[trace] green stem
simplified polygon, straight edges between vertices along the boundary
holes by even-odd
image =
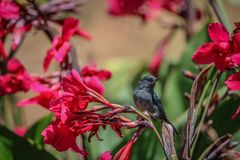
[[[190,152],[191,156],[193,155],[197,142],[200,134],[200,129],[201,131],[202,126],[207,115],[208,109],[210,107],[212,98],[217,88],[217,85],[219,81],[220,77],[222,73],[221,71],[220,74],[219,72],[213,84],[213,86],[211,90],[210,95],[209,95],[207,103],[205,107],[204,112],[201,118],[199,125],[197,129],[196,135]]]
[[[209,0],[209,2],[211,5],[211,6],[213,9],[216,15],[219,20],[228,30],[229,31],[231,32],[233,30],[232,27],[232,26],[229,20],[224,7],[222,1],[223,0]]]
[[[136,109],[135,107],[131,106],[130,106],[132,110],[133,108],[134,112],[138,114],[146,120],[147,120],[150,125],[152,129],[156,135],[162,147],[163,148],[164,148],[163,145],[163,141],[161,136],[156,128],[154,124],[151,120],[150,118],[149,118],[141,112]],[[165,155],[165,157],[168,157],[164,149],[163,150],[163,151]]]

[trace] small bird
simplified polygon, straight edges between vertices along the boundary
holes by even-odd
[[[165,112],[160,99],[154,91],[155,83],[160,79],[153,76],[145,76],[145,77],[139,80],[137,85],[133,93],[133,97],[135,105],[142,111],[145,112],[145,111],[149,114],[152,119],[156,120],[160,120],[171,125],[173,127],[174,133],[175,134],[179,134],[179,133],[172,123],[168,120]]]

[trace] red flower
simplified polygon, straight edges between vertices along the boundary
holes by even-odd
[[[115,113],[110,114],[110,111],[105,114],[100,114],[93,111],[89,111],[85,110],[83,111],[79,110],[78,112],[71,112],[63,103],[59,103],[59,107],[54,109],[50,108],[54,112],[57,117],[57,120],[51,124],[44,130],[42,134],[44,137],[44,142],[51,145],[57,149],[59,151],[64,151],[71,148],[75,151],[80,153],[83,154],[82,150],[77,150],[76,141],[76,137],[81,134],[83,134],[87,132],[90,132],[88,137],[89,141],[92,136],[97,135],[97,139],[98,137],[98,131],[100,127],[106,128],[106,125],[110,125],[113,126],[115,125],[119,127],[123,127],[123,125],[126,125],[125,121],[118,118],[119,117],[115,115]],[[131,122],[130,125],[132,124]]]
[[[235,64],[240,65],[240,32],[237,33],[232,36],[232,40],[234,49],[234,53],[236,54],[232,55],[231,59]]]
[[[14,58],[13,58],[9,60],[7,66],[7,72],[9,73],[0,76],[0,95],[10,94],[14,93],[18,91],[27,91],[30,89],[31,81],[31,77],[20,62],[20,61]]]
[[[45,144],[49,144],[53,146],[59,151],[65,151],[69,149],[71,149],[85,156],[89,155],[82,149],[82,148],[78,146],[76,142],[76,137],[79,135],[76,135],[74,131],[73,131],[65,124],[64,124],[58,120],[57,120],[51,124],[42,132],[42,136],[44,137],[44,142]]]
[[[225,82],[225,83],[227,86],[229,90],[240,90],[240,72],[236,72],[238,73],[235,73],[229,76],[228,78]]]
[[[74,35],[82,36],[84,38],[89,39],[87,40],[91,39],[89,34],[83,31],[78,28],[79,24],[79,20],[78,20],[74,18],[70,17],[66,19],[65,18],[62,29],[62,33],[61,37],[56,36],[53,40],[52,44],[52,48],[49,50],[48,51],[46,57],[45,56],[43,67],[44,65],[44,68],[45,72],[48,68],[53,57],[58,62],[63,62],[71,48],[71,46],[69,42],[70,38]]]
[[[102,69],[102,70],[97,69],[96,65],[89,65],[82,68],[81,73],[83,80],[83,81],[86,85],[87,86],[92,89],[101,94],[103,94],[105,89],[103,84],[102,84],[101,80],[107,80],[111,78],[111,72],[110,72],[107,70]]]
[[[115,155],[113,160],[130,160],[131,156],[132,149],[134,142],[133,140],[130,140],[127,144],[118,151],[116,155]]]
[[[137,132],[135,133],[130,141],[117,152],[113,159],[114,160],[130,160],[131,156],[132,149],[133,145],[136,141],[141,133],[143,132],[144,128],[139,128]]]
[[[112,160],[112,156],[110,152],[108,151],[103,152],[99,157],[98,160]]]
[[[10,0],[2,0],[0,3],[0,19],[3,18],[8,20],[11,19],[17,19],[19,16],[19,8],[15,3]]]
[[[161,65],[165,55],[166,39],[165,41],[164,39],[163,43],[160,44],[157,49],[156,52],[152,58],[152,59],[149,66],[149,70],[151,74],[157,77],[158,77],[158,73]]]
[[[218,23],[213,23],[209,25],[208,29],[209,35],[211,39],[214,42],[209,42],[204,44],[197,49],[192,58],[193,61],[198,64],[204,64],[215,63],[216,67],[220,70],[223,71],[228,68],[232,68],[233,64],[231,60],[231,57],[233,53],[233,47],[231,44],[229,34],[224,26]]]
[[[109,6],[109,13],[113,15],[121,16],[130,15],[134,15],[142,17],[142,18],[147,20],[152,19],[156,17],[160,8],[160,2],[157,0],[130,0],[132,1],[126,0],[108,0]]]
[[[50,105],[50,102],[55,99],[59,97],[60,95],[60,88],[59,84],[53,85],[53,86],[49,88],[45,86],[42,84],[38,84],[34,83],[36,84],[32,84],[31,89],[38,93],[40,93],[36,96],[31,98],[24,99],[18,102],[17,105],[19,107],[23,107],[29,105],[35,105],[37,104],[42,106],[47,109],[49,109]]]
[[[81,79],[81,78],[77,72],[78,71],[72,70],[70,75],[67,76],[63,78],[62,83],[62,88],[64,92],[62,97],[58,100],[56,101],[63,101],[63,103],[67,106],[71,108],[68,108],[72,111],[84,110],[87,107],[88,103],[95,101],[95,99],[91,96],[88,93],[88,89]],[[62,102],[60,102],[55,103],[58,104]]]
[[[86,109],[86,108],[90,102],[99,102],[104,104],[109,105],[109,102],[108,102],[103,99],[99,98],[99,96],[96,92],[89,88],[94,86],[94,87],[101,91],[103,91],[99,89],[103,89],[102,86],[102,84],[100,82],[95,84],[90,85],[90,87],[86,86],[89,84],[91,84],[89,80],[87,84],[86,84],[82,81],[81,77],[80,77],[78,72],[74,70],[72,70],[70,75],[67,76],[62,79],[62,83],[63,95],[52,103],[52,108],[59,108],[59,106],[62,102],[66,106],[72,111],[77,111]],[[97,81],[99,80],[95,77],[91,81]],[[92,94],[93,94],[97,95],[94,98]],[[93,77],[87,77],[91,79]],[[91,96],[90,93],[92,93]],[[96,86],[99,85],[101,86]]]
[[[22,137],[26,134],[27,130],[27,128],[25,127],[15,127],[14,130],[15,134],[16,134],[21,137]]]
[[[145,20],[150,20],[156,18],[158,14],[161,9],[165,9],[169,11],[174,13],[179,14],[183,11],[184,7],[184,0],[108,0],[109,5],[109,9],[108,10],[110,14],[118,16],[133,15],[138,16]]]

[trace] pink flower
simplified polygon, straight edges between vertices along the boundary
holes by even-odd
[[[19,16],[19,8],[15,3],[10,0],[3,0],[1,1],[0,2],[0,19],[3,18],[8,20],[11,19],[17,19]]]
[[[25,127],[16,127],[15,126],[14,131],[18,136],[22,137],[26,134],[27,130],[27,128]]]
[[[240,72],[236,72],[238,73],[235,73],[229,76],[228,78],[225,82],[225,83],[227,86],[229,90],[240,90]]]
[[[86,156],[88,155],[82,148],[77,145],[76,140],[77,135],[72,130],[72,129],[58,120],[57,120],[51,124],[42,132],[42,136],[44,137],[44,142],[45,144],[49,144],[56,148],[59,151],[65,151],[69,149],[70,149],[83,155]]]
[[[99,156],[98,160],[112,160],[112,157],[111,152],[107,151],[104,152]]]
[[[54,37],[52,44],[52,48],[49,50],[48,51],[46,57],[45,56],[43,67],[44,65],[44,68],[45,72],[48,68],[52,59],[55,58],[56,61],[59,62],[63,62],[65,59],[71,48],[71,46],[69,42],[70,38],[74,35],[77,35],[87,39],[91,39],[90,35],[87,33],[83,31],[78,28],[79,24],[79,20],[78,20],[74,18],[70,17],[66,19],[65,18],[62,28],[62,34],[59,38],[59,36]]]
[[[20,62],[20,61],[15,58],[13,58],[9,60],[7,66],[7,74],[1,75],[0,78],[0,95],[10,94],[14,93],[18,91],[27,91],[30,89],[31,81],[31,77]]]
[[[193,61],[198,64],[204,64],[215,63],[215,64],[217,68],[218,69],[222,71],[226,70],[228,68],[232,68],[233,64],[231,60],[231,57],[233,53],[233,46],[231,45],[230,38],[229,34],[224,26],[218,23],[213,23],[208,26],[208,28],[209,36],[213,42],[209,42],[204,44],[200,46],[194,54],[192,58]]]

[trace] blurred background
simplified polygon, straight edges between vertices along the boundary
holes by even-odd
[[[80,21],[80,26],[86,31],[92,35],[92,40],[90,41],[83,40],[79,38],[76,38],[72,41],[76,48],[78,56],[78,61],[82,67],[83,66],[89,63],[94,63],[102,68],[106,68],[113,72],[112,80],[107,82],[106,96],[111,95],[112,100],[128,103],[128,102],[132,104],[131,97],[131,88],[129,87],[131,78],[136,74],[143,64],[148,64],[153,55],[157,45],[161,40],[165,36],[169,33],[169,28],[163,28],[160,23],[159,20],[181,23],[181,20],[175,16],[168,13],[162,12],[158,20],[150,21],[146,23],[140,19],[133,16],[117,17],[113,17],[107,13],[107,0],[87,0],[85,5],[81,8]],[[51,44],[42,32],[32,31],[26,38],[17,55],[17,56],[29,70],[32,73],[44,73],[41,65],[46,52],[50,48]],[[166,59],[170,60],[173,63],[178,60],[185,46],[185,38],[184,31],[180,30],[179,29],[167,48],[166,53]],[[39,106],[29,107],[23,108],[26,115],[26,122],[28,127],[41,117],[49,113],[50,112]],[[228,16],[232,23],[239,21],[240,9],[240,4],[239,0],[228,0],[224,2]],[[21,99],[31,95],[31,93],[26,94],[19,94],[18,98]],[[56,69],[57,65],[54,61],[51,65],[52,70]],[[201,28],[202,25],[200,21],[196,29]],[[200,7],[204,7],[203,4],[196,4]],[[114,81],[117,83],[110,83]]]

